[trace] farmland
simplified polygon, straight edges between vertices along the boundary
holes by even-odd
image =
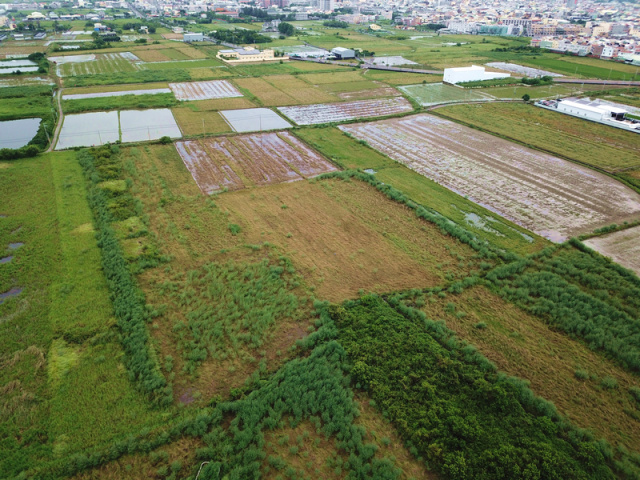
[[[59,76],[64,77],[83,75],[91,75],[110,72],[133,72],[140,69],[139,60],[136,56],[128,52],[122,53],[94,54],[80,56],[52,57],[51,61],[57,63],[57,72]]]
[[[496,134],[505,136],[531,146],[612,172],[629,167],[640,167],[640,147],[636,134],[613,128],[605,128],[601,125],[523,104],[501,104],[494,103],[483,105],[465,105],[445,107],[437,110],[437,114]]]
[[[586,232],[613,222],[637,218],[640,213],[640,197],[636,192],[608,177],[551,156],[513,145],[508,142],[427,114],[399,119],[344,126],[340,128],[416,171],[531,230],[554,241],[563,241],[574,234]]]
[[[227,81],[221,81],[199,82],[172,84],[169,85],[178,100],[204,100],[218,98],[241,97],[242,95]]]
[[[365,100],[350,102],[292,107],[279,107],[278,109],[285,115],[299,125],[305,125],[337,122],[361,118],[378,117],[413,111],[413,108],[409,102],[403,98],[394,97],[389,99],[383,99]]]
[[[243,190],[220,196],[218,202],[220,208],[231,213],[230,218],[244,229],[244,237],[249,243],[270,242],[280,246],[290,253],[294,265],[306,281],[315,287],[315,294],[320,298],[339,301],[356,296],[359,290],[389,291],[406,288],[434,285],[446,277],[455,278],[473,268],[473,250],[440,233],[436,226],[422,221],[362,182],[345,183],[336,179],[309,184],[305,182],[287,183],[259,191]]]
[[[214,57],[223,45],[184,43],[165,26],[181,22],[166,16],[150,36],[126,28],[119,41],[94,50],[64,51],[45,74],[10,75],[0,81],[0,119],[21,119],[0,142],[22,140],[15,132],[37,127],[34,157],[0,161],[0,473],[1,479],[282,479],[495,480],[640,478],[640,282],[637,263],[640,214],[640,152],[636,136],[535,108],[519,99],[573,94],[581,85],[514,86],[465,89],[441,85],[442,76],[293,61],[224,65]],[[370,31],[365,24],[334,28],[319,20],[292,22],[301,29],[286,37],[274,32],[268,46],[286,51],[304,44],[368,49],[378,58],[402,57],[421,69],[504,61],[583,77],[631,75],[628,65],[530,50],[526,38],[399,31],[383,20],[381,32]],[[261,29],[261,21],[243,23],[186,16],[193,31]],[[68,37],[51,33],[44,43],[3,41],[0,54],[37,49],[57,51]],[[636,90],[606,88],[596,95],[621,103],[637,101]],[[57,151],[47,152],[47,135],[62,121]],[[147,21],[127,18],[108,21],[117,28]],[[90,9],[63,7],[55,12],[90,13]],[[71,22],[72,29],[89,29],[84,20]],[[56,122],[59,97],[64,115]]]
[[[640,276],[640,243],[638,234],[640,227],[635,227],[623,230],[587,240],[583,243],[606,257],[610,258],[624,267],[630,269]]]
[[[224,190],[236,190],[244,187],[246,183],[250,185],[266,185],[299,180],[335,170],[333,166],[319,155],[287,132],[249,135],[230,137],[222,137],[197,141],[178,142],[176,146],[185,164],[203,193],[208,194]]]

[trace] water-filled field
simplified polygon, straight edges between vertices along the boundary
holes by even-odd
[[[243,132],[262,131],[291,128],[290,124],[272,110],[265,108],[252,108],[254,109],[226,110],[219,112],[223,117],[236,132]]]
[[[0,148],[9,148],[13,149],[20,148],[28,144],[37,133],[41,120],[40,118],[29,118],[27,119],[13,120],[0,122]]]
[[[180,138],[182,135],[170,109],[152,109],[150,110],[128,110],[120,112],[120,126],[122,133],[122,142],[150,141],[166,136],[173,138]]]

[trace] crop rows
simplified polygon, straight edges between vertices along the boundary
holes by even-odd
[[[215,81],[208,81],[185,83],[170,83],[169,86],[178,100],[203,100],[220,98],[241,97],[243,96],[231,83],[225,80],[219,80]]]
[[[77,62],[66,62],[58,65],[58,75],[65,77],[81,75],[90,75],[117,72],[133,72],[141,69],[141,63],[139,63],[139,59],[129,52],[116,53],[102,54],[95,55],[95,59],[87,61]]]
[[[368,142],[371,146],[419,173],[541,235],[555,241],[562,241],[575,234],[589,231],[601,226],[640,215],[640,196],[629,188],[606,176],[555,157],[528,149],[440,118],[422,114],[406,118],[388,120],[372,123],[341,126],[342,130]]]
[[[209,138],[201,141],[189,141],[177,142],[176,146],[185,164],[203,193],[209,194],[223,190],[237,190],[245,187],[241,175],[254,185],[265,185],[295,181],[336,170],[336,168],[314,151],[286,132],[281,132],[228,137]]]
[[[279,107],[278,109],[289,118],[299,125],[321,124],[351,120],[359,118],[366,118],[390,115],[411,111],[413,108],[409,102],[405,99],[397,96],[397,98],[364,100],[351,102],[290,107]]]

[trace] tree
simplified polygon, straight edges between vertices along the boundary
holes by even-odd
[[[295,29],[293,25],[289,23],[285,22],[281,22],[278,26],[278,29],[280,33],[286,36],[292,36],[295,31]]]
[[[524,102],[528,102],[530,99],[531,98],[529,94],[524,94],[522,97],[522,98]]]

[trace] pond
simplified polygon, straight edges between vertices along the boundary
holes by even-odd
[[[8,148],[13,149],[20,148],[27,145],[37,133],[41,120],[40,118],[30,118],[26,119],[5,121],[0,121],[0,148]]]

